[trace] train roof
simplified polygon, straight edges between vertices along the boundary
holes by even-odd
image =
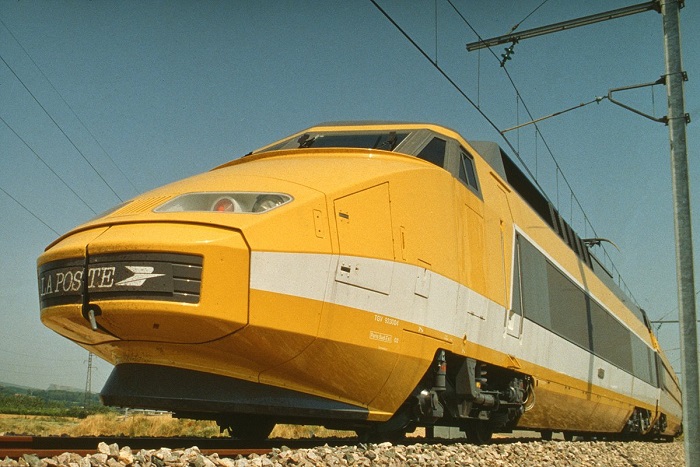
[[[644,313],[616,283],[611,272],[590,252],[588,243],[580,237],[559,213],[557,209],[541,191],[496,142],[486,141],[468,141],[454,130],[438,124],[415,122],[383,121],[338,121],[318,124],[256,150],[250,154],[258,154],[280,150],[338,147],[385,150],[415,156],[433,163],[451,172],[456,178],[459,171],[457,160],[459,150],[474,151],[505,181],[521,196],[524,200],[596,274],[632,311],[648,328],[648,320]],[[444,154],[425,154],[426,150],[435,138],[446,140],[443,150]]]
[[[426,137],[426,132],[442,135],[453,140],[462,140],[461,136],[455,131],[444,126],[428,123],[384,121],[340,121],[322,123],[296,133],[252,152],[254,154],[278,150],[330,147],[344,147],[370,149],[378,149],[417,156],[420,149]]]

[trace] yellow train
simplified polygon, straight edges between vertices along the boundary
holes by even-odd
[[[430,124],[358,123],[319,124],[207,172],[145,193],[58,238],[37,260],[41,318],[45,325],[115,365],[100,397],[109,405],[169,410],[182,417],[213,420],[236,437],[265,438],[277,423],[319,424],[384,438],[402,435],[418,426],[459,426],[473,443],[487,442],[493,433],[532,428],[547,438],[557,431],[570,436],[672,437],[681,432],[681,398],[678,382],[642,311],[617,287],[610,274],[540,192],[495,143],[469,142],[450,129]]]

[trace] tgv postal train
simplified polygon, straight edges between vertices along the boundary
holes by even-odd
[[[474,443],[488,442],[493,432],[508,432],[515,428],[541,431],[542,435],[672,438],[681,432],[681,394],[676,376],[655,338],[646,315],[617,286],[607,270],[549,202],[495,143],[469,142],[447,128],[431,124],[341,123],[315,126],[209,171],[150,191],[73,230],[52,243],[37,261],[42,323],[116,366],[100,394],[106,405],[168,410],[180,417],[214,420],[235,437],[265,438],[277,423],[315,424],[353,430],[365,437],[392,438],[422,426],[459,426]]]

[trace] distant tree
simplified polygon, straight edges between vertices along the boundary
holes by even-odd
[[[84,407],[85,397],[84,393],[75,391],[57,390],[42,390],[19,388],[0,384],[0,413],[30,415],[70,416],[83,418],[92,413],[109,412],[111,409],[101,405],[97,394],[90,394],[87,407]]]

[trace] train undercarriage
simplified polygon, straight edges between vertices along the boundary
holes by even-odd
[[[418,427],[425,427],[429,435],[436,426],[455,427],[464,432],[468,441],[473,444],[488,443],[494,433],[509,433],[515,429],[521,416],[535,405],[534,379],[529,375],[438,350],[432,364],[416,388],[390,419],[382,422],[367,422],[368,409],[285,389],[188,370],[143,364],[118,365],[103,389],[101,396],[106,405],[152,408],[171,411],[179,418],[215,420],[222,431],[235,438],[251,440],[267,438],[277,423],[321,425],[331,429],[354,430],[362,441],[399,440]],[[562,431],[565,439],[662,439],[666,417],[662,414],[653,424],[653,414],[649,410],[636,408],[621,433],[602,433]],[[540,430],[542,439],[550,440],[555,430]],[[202,397],[202,388],[206,388],[206,396]]]
[[[419,425],[430,429],[435,426],[447,426],[456,427],[465,432],[470,443],[481,444],[488,442],[494,432],[508,432],[512,430],[532,399],[533,381],[531,377],[510,370],[487,365],[474,359],[454,355],[441,350],[437,354],[432,367],[412,394],[389,421],[355,429],[360,439],[397,439],[412,431]]]

